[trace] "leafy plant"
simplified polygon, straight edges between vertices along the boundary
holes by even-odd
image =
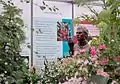
[[[24,34],[23,30],[22,29],[24,28],[24,24],[22,18],[21,20],[21,16],[22,10],[16,7],[12,2],[12,1],[5,2],[1,0],[0,0],[0,4],[3,6],[3,10],[0,16],[0,83],[3,84],[7,83],[10,84],[30,84],[32,82],[34,83],[33,84],[37,83],[37,82],[32,80],[33,75],[35,76],[34,74],[30,73],[28,69],[28,65],[24,62],[24,60],[20,54],[20,43],[24,42],[25,37]]]
[[[120,20],[119,16],[120,12],[119,5],[120,7],[120,2],[117,0],[101,0],[103,3],[104,4],[103,9],[100,13],[98,13],[93,9],[88,6],[88,7],[90,10],[95,16],[93,17],[91,17],[87,15],[83,15],[82,18],[87,21],[90,22],[91,22],[95,25],[100,29],[100,43],[103,44],[107,45],[110,49],[109,48],[108,55],[111,56],[118,56],[120,55],[119,51],[120,53],[120,47],[119,49],[120,43]]]

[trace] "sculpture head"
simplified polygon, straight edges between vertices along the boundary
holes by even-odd
[[[86,27],[82,26],[80,26],[77,28],[76,37],[77,35],[77,40],[80,41],[84,41],[88,39],[88,29],[87,31]]]

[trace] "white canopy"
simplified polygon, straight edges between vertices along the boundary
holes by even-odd
[[[103,3],[101,1],[103,0],[86,0],[86,3],[87,1],[91,3],[88,3],[90,5],[99,6],[103,6]],[[74,3],[75,5],[74,1],[75,3],[75,0],[43,0],[46,1],[50,1],[61,2],[70,3]]]

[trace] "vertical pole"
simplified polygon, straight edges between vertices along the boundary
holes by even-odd
[[[73,1],[71,2],[72,6],[72,19],[74,19],[74,2]]]
[[[72,23],[74,19],[74,2],[73,1],[71,2],[72,6]],[[72,29],[73,37],[74,39],[74,27],[73,29],[74,26],[72,24]]]
[[[31,0],[31,66],[33,66],[33,0]]]

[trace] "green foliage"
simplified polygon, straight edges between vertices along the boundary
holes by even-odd
[[[92,46],[98,47],[100,43],[100,41],[99,37],[93,37],[90,43],[91,47]]]
[[[116,0],[104,0],[104,7],[103,7],[104,9],[99,13],[97,15],[93,12],[96,16],[95,17],[97,18],[93,18],[86,15],[82,16],[84,19],[85,20],[90,21],[88,22],[93,22],[93,24],[97,25],[97,26],[100,30],[100,35],[99,40],[100,38],[100,44],[104,44],[107,45],[108,49],[104,52],[101,54],[104,56],[108,58],[109,58],[110,62],[109,60],[109,65],[105,67],[104,66],[105,71],[109,71],[110,76],[111,74],[111,79],[113,79],[119,82],[120,82],[120,79],[118,77],[120,76],[118,76],[113,72],[116,72],[117,68],[118,70],[117,74],[119,74],[119,62],[117,63],[112,60],[118,56],[120,56],[120,20],[119,16],[120,12],[119,5],[120,7],[120,1]],[[95,44],[95,40],[92,44],[94,45]],[[92,12],[93,9],[90,8],[91,12]]]
[[[111,10],[107,9],[109,10],[102,10],[98,15],[98,19],[102,21],[108,21],[110,19],[111,15]]]
[[[14,3],[8,2],[8,4],[4,3],[6,2],[1,2],[3,5],[3,10],[4,10],[0,16],[0,27],[1,25],[0,32],[1,36],[0,40],[4,42],[3,46],[6,47],[4,46],[8,45],[13,48],[17,50],[18,49],[20,48],[19,44],[23,41],[25,37],[24,38],[24,33],[22,29],[24,26],[23,20],[19,17],[21,16],[20,14],[22,11],[15,6],[12,4]]]
[[[80,24],[80,20],[77,16],[77,18],[75,18],[73,22],[73,26],[79,25]]]
[[[82,18],[85,18],[83,19],[93,23],[94,24],[100,29],[100,43],[103,44],[107,45],[110,49],[108,52],[108,55],[111,56],[116,56],[118,55],[119,57],[120,53],[119,54],[120,50],[120,47],[119,49],[120,43],[120,20],[119,16],[120,12],[119,5],[120,7],[120,1],[116,0],[103,0],[104,5],[103,9],[104,8],[101,12],[97,14],[94,10],[95,9],[91,9],[89,6],[89,10],[90,9],[93,14],[94,12],[94,14],[96,18],[93,18],[87,15],[83,15]]]
[[[109,78],[106,78],[102,76],[96,75],[96,71],[99,67],[100,69],[100,65],[96,65],[95,63],[91,64],[89,64],[91,59],[87,59],[89,58],[85,55],[87,54],[84,55],[80,55],[76,57],[72,58],[71,57],[69,58],[65,58],[59,61],[50,63],[49,62],[45,62],[45,70],[43,70],[43,74],[44,73],[42,77],[41,78],[41,83],[44,84],[48,84],[46,83],[53,84],[58,84],[60,81],[60,83],[64,83],[64,82],[68,81],[68,83],[70,82],[70,84],[75,84],[72,82],[76,80],[79,80],[74,83],[77,83],[82,84],[81,81],[82,76],[83,78],[86,77],[88,82],[87,84],[92,84],[92,82],[94,82],[98,84],[107,84]],[[73,78],[74,78],[73,80],[71,79]],[[84,62],[86,61],[87,63]],[[89,54],[88,56],[90,56]],[[73,81],[71,81],[69,80],[71,80]]]
[[[41,80],[42,84],[50,83],[54,84],[58,84],[60,82],[65,82],[67,77],[69,77],[67,78],[73,77],[75,68],[75,63],[71,63],[67,65],[67,66],[62,63],[62,61],[58,61],[57,63],[55,62],[50,62],[52,63],[46,62],[45,62],[44,66],[45,64],[45,70],[43,70],[43,74],[44,73],[42,78],[41,76]]]
[[[0,4],[3,6],[3,10],[0,16],[0,84],[6,84],[4,83],[13,84],[31,84],[29,83],[33,82],[33,78],[31,77],[36,76],[31,74],[33,73],[30,73],[28,69],[28,65],[24,62],[24,60],[20,54],[20,43],[24,42],[25,37],[24,34],[23,30],[24,26],[23,19],[22,21],[21,16],[22,10],[18,8],[15,6],[14,5],[11,1],[5,2],[1,0],[0,0]],[[36,82],[32,84],[34,84],[37,82],[35,81]]]

